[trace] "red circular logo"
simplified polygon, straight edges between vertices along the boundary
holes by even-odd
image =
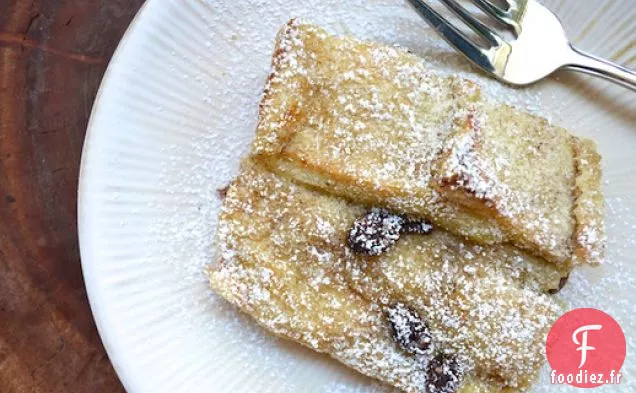
[[[596,387],[606,384],[619,384],[621,376],[620,371],[626,356],[626,342],[624,333],[618,323],[609,315],[599,310],[590,308],[583,308],[570,311],[557,320],[548,335],[546,346],[546,354],[550,365],[552,369],[550,377],[552,384],[567,384],[581,388],[589,388]]]

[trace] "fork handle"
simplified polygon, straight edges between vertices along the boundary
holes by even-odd
[[[572,51],[568,62],[565,66],[565,68],[601,77],[627,88],[636,91],[636,73],[624,67],[579,50],[572,46]]]

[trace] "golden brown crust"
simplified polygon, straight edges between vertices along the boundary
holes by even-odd
[[[261,108],[261,118],[252,152],[260,162],[284,176],[356,202],[379,206],[426,218],[458,234],[483,244],[509,242],[557,263],[569,264],[578,249],[577,262],[583,263],[593,254],[584,252],[571,240],[575,237],[574,207],[575,167],[574,146],[568,133],[540,118],[503,106],[494,106],[481,101],[479,87],[469,81],[438,75],[426,69],[420,60],[402,50],[328,35],[319,27],[292,23],[279,35],[272,73]],[[451,166],[458,152],[453,142],[467,134],[475,136],[471,149],[458,153],[470,155],[485,166],[474,165],[471,172]],[[505,160],[509,168],[499,171],[499,164]],[[480,135],[475,134],[475,122],[480,122]],[[588,207],[586,215],[601,214]],[[592,228],[601,235],[602,227]],[[588,223],[586,232],[593,230]]]

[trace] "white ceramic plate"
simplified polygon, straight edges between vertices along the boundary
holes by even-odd
[[[300,16],[325,26],[334,32],[408,46],[428,58],[433,67],[468,75],[472,70],[440,41],[402,0],[326,0],[282,1],[149,0],[126,34],[107,72],[94,108],[85,144],[79,190],[79,220],[82,262],[93,312],[109,355],[128,392],[233,392],[321,392],[336,393],[384,391],[382,387],[345,369],[334,361],[270,336],[211,293],[202,272],[205,264],[214,262],[214,233],[220,201],[216,192],[230,181],[255,129],[258,105],[277,29],[291,17]],[[610,246],[608,265],[595,271],[577,273],[563,294],[577,306],[598,307],[615,316],[625,329],[630,346],[623,385],[603,390],[630,393],[636,385],[636,318],[636,240],[636,111],[633,94],[604,82],[566,74],[529,89],[512,90],[474,74],[486,87],[486,91],[502,100],[541,113],[581,135],[596,139],[604,158]],[[636,66],[636,8],[631,0],[545,1],[562,17],[573,40],[590,52]],[[556,391],[545,384],[535,389],[540,392]]]

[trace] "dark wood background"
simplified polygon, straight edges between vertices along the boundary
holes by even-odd
[[[121,36],[143,2],[139,0],[0,0],[0,393],[77,392],[124,392],[104,351],[91,315],[81,273],[76,226],[76,191],[81,150],[88,119],[101,78]]]

